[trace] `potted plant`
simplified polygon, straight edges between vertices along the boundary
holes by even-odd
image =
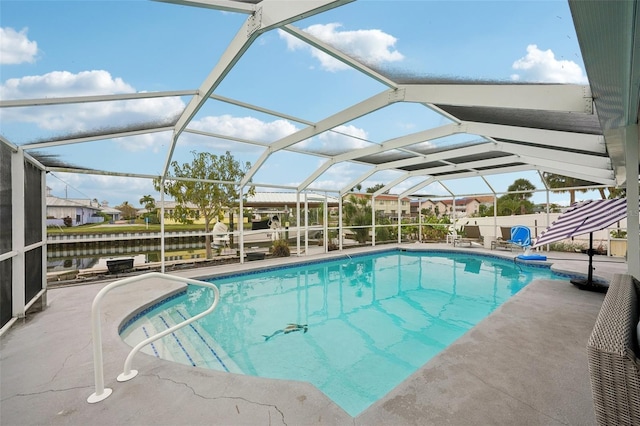
[[[290,255],[290,251],[288,243],[286,240],[279,239],[274,241],[272,246],[271,253],[273,257],[289,257]]]

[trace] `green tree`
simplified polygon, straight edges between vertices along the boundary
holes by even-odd
[[[124,219],[135,219],[137,215],[137,209],[131,205],[130,205],[128,201],[124,201],[123,203],[115,207],[116,209],[121,211]]]
[[[488,216],[490,214],[488,214],[491,209],[492,212],[493,208],[493,205],[480,204],[478,210],[477,216],[482,217]]]
[[[380,183],[366,189],[366,192],[369,193],[374,193],[380,189],[382,189],[385,185],[381,183]],[[388,195],[389,191],[388,191],[383,192]]]
[[[568,192],[570,196],[570,205],[574,204],[576,200],[576,192],[584,193],[588,192],[589,188],[581,189],[562,189],[565,188],[596,185],[595,183],[579,179],[545,172],[542,176],[549,187],[555,190],[555,192],[564,193]],[[605,199],[604,191],[600,190],[601,197]]]
[[[608,197],[609,199],[618,198],[625,198],[626,196],[626,188],[617,188],[611,187],[606,189],[610,190],[609,191],[609,195]]]
[[[158,219],[157,208],[155,203],[155,199],[149,194],[144,196],[140,198],[139,203],[147,210],[143,217],[148,218],[150,223],[157,223]]]
[[[346,203],[343,204],[343,213],[345,222],[349,225],[356,227],[352,229],[358,242],[363,243],[367,241],[369,230],[366,226],[372,226],[371,207],[368,203],[368,199],[363,197],[358,197],[351,195]]]
[[[194,157],[192,162],[180,165],[176,161],[172,162],[173,176],[183,178],[187,178],[191,180],[167,180],[164,185],[164,192],[174,198],[176,205],[172,218],[182,223],[187,223],[202,216],[205,224],[205,246],[207,259],[212,257],[211,242],[211,236],[207,233],[211,232],[211,222],[223,214],[225,209],[231,210],[239,205],[240,189],[234,182],[240,180],[252,165],[248,162],[243,165],[239,162],[228,151],[223,155],[219,156],[206,152],[192,152]],[[160,190],[160,182],[158,178],[154,183],[156,190]],[[255,193],[253,187],[243,195]],[[231,183],[215,183],[211,181],[222,181]],[[189,204],[196,208],[188,208]]]
[[[534,204],[529,200],[532,196],[533,192],[536,188],[531,182],[526,179],[520,178],[513,182],[508,188],[509,193],[502,196],[497,199],[497,216],[504,216],[533,213],[534,209]],[[488,216],[494,215],[494,210],[493,206],[489,206],[481,213]]]
[[[499,216],[505,216],[522,214],[526,214],[526,207],[523,202],[517,199],[511,198],[502,198],[504,199],[499,199],[497,204]],[[522,213],[524,207],[525,213]]]
[[[151,195],[144,195],[144,196],[140,198],[139,203],[149,212],[154,211],[156,207],[155,200]]]

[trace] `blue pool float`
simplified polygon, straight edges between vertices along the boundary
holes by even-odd
[[[521,254],[516,257],[519,259],[524,260],[547,261],[547,257],[543,255],[535,254]]]

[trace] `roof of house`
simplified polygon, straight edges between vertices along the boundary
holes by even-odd
[[[247,198],[244,204],[245,207],[282,207],[287,206],[292,207],[296,205],[297,201],[297,197],[295,192],[255,192],[255,194],[247,196]],[[301,193],[299,199],[301,204],[305,204],[305,198],[308,204],[324,204],[325,196],[324,194],[311,193]],[[338,205],[338,198],[329,196],[327,196],[327,202],[331,205]]]
[[[376,201],[377,200],[393,200],[397,201],[398,199],[398,195],[388,194],[380,194],[375,196]],[[350,195],[352,195],[356,196],[358,198],[369,198],[374,194],[368,193],[354,193]],[[402,201],[410,201],[410,199],[406,197],[402,197]]]
[[[98,211],[103,209],[99,207],[85,204],[76,199],[71,199],[61,198],[53,196],[46,196],[46,207],[67,207],[82,208],[86,208]]]

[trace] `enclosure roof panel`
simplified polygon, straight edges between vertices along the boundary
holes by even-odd
[[[172,163],[188,161],[196,150],[222,155],[227,150],[249,165],[240,185],[249,187],[257,175],[263,180],[289,170],[284,181],[263,182],[303,190],[312,188],[344,193],[375,175],[390,192],[402,192],[410,180],[413,188],[428,183],[526,171],[558,174],[614,187],[622,182],[623,147],[606,132],[619,124],[624,105],[634,104],[635,115],[626,116],[625,124],[637,120],[637,92],[622,101],[606,85],[626,67],[637,77],[632,59],[614,61],[616,45],[600,50],[596,36],[587,35],[584,29],[601,18],[602,2],[569,2],[586,51],[593,81],[568,83],[507,80],[465,75],[449,77],[421,68],[401,54],[395,38],[389,36],[398,25],[395,13],[423,13],[432,20],[451,19],[450,15],[432,15],[434,2],[353,2],[349,0],[320,0],[293,2],[270,0],[168,0],[141,6],[171,21],[175,13],[176,32],[194,30],[189,23],[197,19],[199,34],[213,45],[223,39],[224,44],[211,49],[198,37],[181,41],[201,45],[200,52],[181,65],[189,87],[167,87],[169,80],[141,89],[122,83],[101,92],[57,93],[28,98],[7,84],[0,105],[4,131],[18,135],[11,141],[51,171],[171,178]],[[407,42],[405,53],[423,46],[431,50],[430,65],[454,59],[443,49],[439,50],[427,28],[419,28]],[[387,43],[385,52],[356,50],[346,42],[361,35],[357,30],[337,31],[343,20],[364,29],[368,43],[384,36]],[[614,27],[616,17],[624,16],[625,6],[619,4],[614,12],[602,16],[606,27]],[[632,22],[627,20],[620,37],[637,38]],[[87,146],[101,146],[94,157],[81,162]],[[518,19],[525,21],[530,6],[510,4],[503,7],[524,9]],[[149,57],[166,59],[160,40],[157,51],[148,51]],[[314,67],[304,63],[300,51],[319,61]],[[331,177],[342,172],[350,177],[339,184]],[[374,13],[357,13],[365,10],[386,11],[387,20]],[[465,70],[483,63],[469,60]],[[132,67],[143,67],[142,61],[132,61]],[[489,51],[503,46],[482,46]],[[461,41],[450,48],[463,49]],[[402,63],[417,67],[403,70]],[[110,164],[105,153],[114,153]],[[91,59],[76,55],[79,62]]]

